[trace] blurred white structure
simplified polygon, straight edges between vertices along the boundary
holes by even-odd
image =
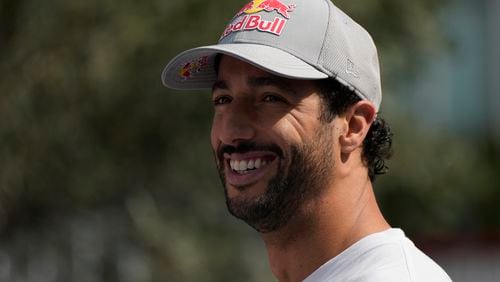
[[[495,234],[467,234],[448,236],[444,236],[418,243],[417,244],[446,270],[454,282],[495,282],[500,281],[500,233]]]
[[[420,126],[426,129],[443,129],[471,141],[490,136],[500,148],[500,0],[459,0],[450,2],[450,5],[441,16],[442,28],[450,41],[450,52],[434,59],[416,80],[412,88],[411,103]],[[441,244],[434,244],[423,248],[446,270],[455,282],[500,282],[500,236],[473,236],[442,239]]]
[[[490,120],[492,121],[490,130],[496,138],[498,146],[500,143],[500,1],[496,0],[486,0],[487,35],[488,57],[487,63],[488,79],[489,106],[490,114]]]
[[[500,0],[480,0],[476,1],[462,0],[451,1],[441,15],[441,29],[449,41],[449,51],[433,59],[415,81],[411,89],[411,102],[415,113],[423,128],[446,128],[452,132],[472,139],[477,135],[494,137],[500,147]]]

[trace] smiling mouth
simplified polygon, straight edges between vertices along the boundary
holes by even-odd
[[[271,169],[271,164],[273,164],[277,158],[277,156],[273,154],[260,152],[249,152],[251,153],[239,154],[226,154],[224,155],[226,166],[226,178],[229,184],[233,186],[240,187],[252,185],[260,181],[266,175],[270,173]]]
[[[269,164],[273,160],[269,157],[264,158],[260,157],[258,158],[249,159],[243,160],[237,160],[229,159],[228,162],[232,170],[237,173],[242,175],[247,174],[253,171],[263,168]]]

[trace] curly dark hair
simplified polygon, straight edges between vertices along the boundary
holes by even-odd
[[[385,174],[388,170],[386,162],[390,157],[392,153],[392,139],[393,135],[388,124],[384,119],[377,115],[368,132],[363,143],[363,148],[362,157],[368,169],[368,173],[371,181],[374,181],[377,175]],[[333,79],[317,80],[319,94],[323,103],[323,111],[321,115],[322,121],[327,122],[331,121],[336,116],[345,112],[350,107],[362,99],[354,91]]]

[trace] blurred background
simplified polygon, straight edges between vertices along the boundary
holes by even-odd
[[[275,281],[269,270],[266,251],[258,235],[245,224],[231,217],[226,210],[221,186],[214,167],[209,141],[212,108],[208,92],[180,93],[163,88],[160,81],[161,68],[176,54],[188,48],[216,42],[228,21],[247,1],[155,0],[146,1],[80,0],[0,0],[0,281],[16,282],[185,281]],[[379,201],[390,223],[405,230],[408,236],[445,268],[455,281],[500,281],[500,213],[497,202],[500,198],[500,0],[413,0],[335,0],[336,4],[369,30],[378,46],[382,65],[384,94],[381,114],[389,121],[395,134],[394,144],[395,154],[389,163],[390,173],[374,182]]]

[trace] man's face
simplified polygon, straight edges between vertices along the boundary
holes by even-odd
[[[304,204],[319,197],[324,188],[332,180],[333,164],[333,130],[331,125],[320,121],[321,101],[316,92],[315,84],[311,81],[303,81],[280,78],[246,63],[228,56],[223,56],[220,62],[218,81],[213,86],[214,115],[211,136],[211,141],[221,179],[224,186],[228,208],[233,215],[245,221],[260,232],[272,232],[285,225]]]

